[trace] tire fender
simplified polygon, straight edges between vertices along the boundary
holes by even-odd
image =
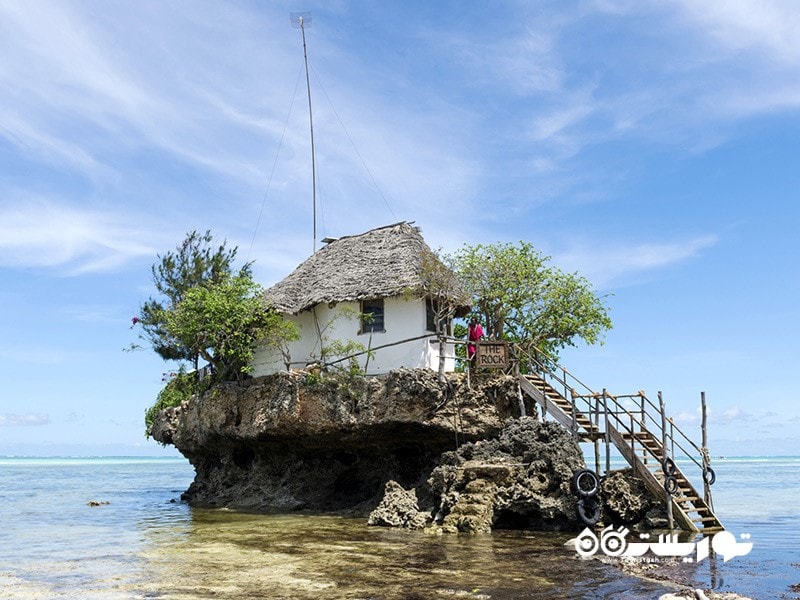
[[[665,490],[668,494],[673,495],[678,491],[679,487],[678,481],[674,476],[670,475],[665,478],[664,485]]]
[[[572,477],[571,486],[572,492],[582,498],[586,498],[594,496],[600,491],[600,479],[594,471],[587,469],[578,470]]]
[[[581,498],[576,504],[576,513],[579,520],[584,524],[588,526],[596,525],[599,522],[601,514],[600,505],[596,499],[592,498]]]
[[[710,486],[714,484],[716,480],[716,476],[714,470],[709,466],[704,469],[703,474],[703,478],[706,483]]]

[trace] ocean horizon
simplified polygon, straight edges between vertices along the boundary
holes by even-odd
[[[657,598],[671,589],[662,583],[636,579],[601,561],[579,559],[568,540],[575,535],[522,531],[499,531],[487,536],[431,536],[422,533],[367,527],[363,518],[301,513],[266,515],[233,511],[192,509],[179,499],[194,477],[192,466],[181,456],[0,456],[0,548],[0,598],[299,598],[413,598],[466,597],[501,600],[516,598]],[[712,489],[715,510],[729,532],[754,543],[748,555],[685,566],[680,574],[703,589],[739,593],[755,599],[798,599],[800,552],[797,548],[800,510],[795,502],[800,456],[765,456],[711,457],[718,479]]]

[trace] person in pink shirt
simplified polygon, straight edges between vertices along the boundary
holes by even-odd
[[[476,353],[476,343],[482,339],[484,332],[482,327],[474,316],[469,322],[468,331],[468,346],[467,344],[468,357],[471,362],[474,358]]]

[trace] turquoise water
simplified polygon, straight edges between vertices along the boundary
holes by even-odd
[[[613,567],[596,561],[578,561],[566,535],[529,532],[497,532],[490,536],[432,536],[421,533],[365,527],[363,519],[301,514],[281,515],[252,515],[223,510],[196,510],[176,501],[194,477],[191,467],[183,460],[167,458],[0,458],[0,598],[407,598],[591,598],[654,599],[669,590],[664,585],[626,577]],[[723,564],[720,559],[678,567],[681,577],[703,587],[743,593],[756,599],[799,598],[788,586],[800,583],[800,563],[797,492],[800,475],[800,458],[715,459],[718,480],[713,489],[716,510],[732,533],[750,533],[753,552]]]
[[[712,489],[715,509],[727,529],[737,535],[750,533],[754,548],[747,556],[737,557],[722,566],[718,561],[716,573],[711,572],[711,563],[700,564],[705,584],[715,583],[714,587],[723,591],[735,590],[760,599],[783,598],[800,599],[800,508],[800,457],[749,457],[739,458],[714,459],[713,464],[718,479]],[[789,586],[798,586],[794,593]]]

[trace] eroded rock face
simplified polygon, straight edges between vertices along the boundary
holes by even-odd
[[[564,429],[552,422],[541,423],[532,418],[522,418],[509,424],[497,438],[464,444],[455,452],[446,452],[442,458],[442,464],[434,469],[428,482],[433,491],[436,510],[435,520],[446,531],[479,533],[502,527],[556,530],[576,528],[575,499],[570,488],[572,474],[584,467],[584,460],[579,447]]]
[[[383,497],[380,503],[370,514],[368,520],[368,525],[395,527],[414,529],[422,529],[431,523],[432,517],[429,511],[420,511],[415,489],[406,490],[396,482],[391,480],[386,483]]]
[[[601,486],[602,505],[608,520],[613,523],[632,524],[643,520],[651,509],[656,508],[654,499],[641,480],[635,477],[631,469],[610,472],[603,480]]]
[[[432,503],[424,484],[443,452],[454,447],[456,441],[474,441],[497,436],[503,426],[520,416],[521,409],[516,380],[509,376],[474,378],[470,390],[463,376],[454,375],[442,384],[432,370],[401,369],[383,378],[333,378],[310,384],[284,373],[218,387],[177,407],[160,412],[150,433],[159,442],[173,445],[195,466],[196,478],[184,496],[192,505],[223,506],[257,510],[344,509],[370,510],[376,506],[389,479],[406,488],[420,488],[420,503]],[[526,414],[536,414],[531,402],[526,402]]]

